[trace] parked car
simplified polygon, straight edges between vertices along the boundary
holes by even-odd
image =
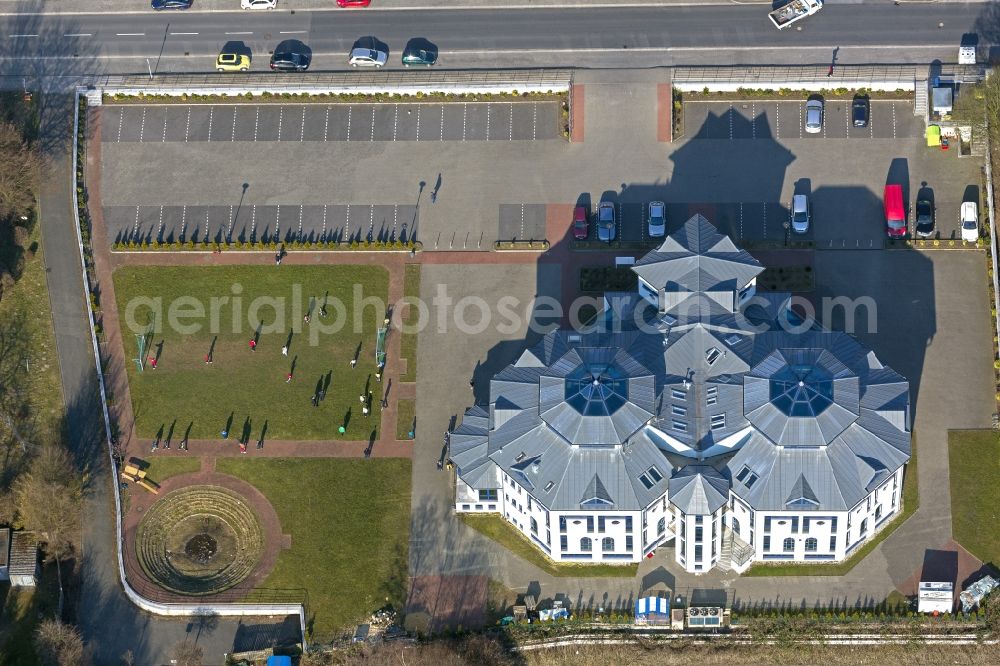
[[[822,99],[813,98],[806,101],[805,127],[804,125],[805,133],[820,133],[823,125],[823,116],[824,108]]]
[[[586,240],[589,234],[588,208],[585,206],[576,206],[574,210],[573,223],[573,235],[576,240]]]
[[[613,203],[605,201],[599,205],[598,216],[598,239],[605,242],[610,242],[614,240],[616,236],[615,207]]]
[[[151,0],[151,8],[158,11],[165,10],[184,10],[189,9],[192,5],[193,0]]]
[[[661,201],[654,201],[649,204],[648,233],[650,237],[661,237],[665,235],[666,226],[665,213],[665,204]]]
[[[854,97],[852,104],[852,115],[853,125],[860,128],[867,127],[869,121],[870,107],[870,102],[868,98],[864,96],[859,95]]]
[[[349,58],[349,64],[353,67],[372,67],[381,68],[386,64],[388,57],[388,53],[379,49],[360,47],[352,49]]]
[[[889,184],[885,186],[884,195],[884,209],[887,227],[887,233],[889,238],[902,238],[906,236],[907,232],[907,218],[904,203],[902,186],[898,184]]]
[[[793,195],[791,219],[791,227],[794,232],[799,233],[807,233],[810,223],[810,209],[807,195],[799,195]]]
[[[251,62],[251,57],[245,54],[224,51],[219,54],[216,61],[216,69],[220,72],[237,72],[235,71],[245,72],[249,70]]]
[[[424,66],[428,67],[432,66],[436,63],[438,56],[437,50],[428,42],[411,42],[404,50],[401,57],[401,62],[405,67],[416,66]]]
[[[369,7],[371,0],[336,0],[337,6],[343,8],[351,8],[356,7],[360,8]]]
[[[972,201],[962,202],[960,210],[961,232],[961,237],[963,241],[974,242],[979,238],[978,211],[977,203]]]
[[[277,4],[277,0],[241,0],[241,8],[245,10],[269,9],[275,9]]]
[[[933,234],[935,225],[933,202],[927,199],[918,199],[916,202],[916,209],[915,232],[917,236],[925,238]]]
[[[294,44],[283,42],[276,48],[270,59],[270,69],[278,71],[292,71],[297,72],[306,71],[309,67],[311,60],[310,53]]]

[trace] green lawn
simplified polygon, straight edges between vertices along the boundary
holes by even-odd
[[[228,422],[231,440],[245,434],[253,441],[262,436],[266,439],[335,439],[338,427],[346,422],[346,440],[369,439],[379,420],[362,418],[359,398],[368,383],[376,404],[381,398],[381,385],[375,382],[374,333],[384,318],[388,276],[384,268],[369,266],[285,266],[179,267],[128,267],[117,270],[114,276],[138,434],[146,439],[172,431],[176,440],[188,431],[191,438],[216,438]],[[153,334],[147,357],[159,354],[158,368],[139,373],[131,359],[137,357],[137,340],[130,324],[143,331],[154,306],[162,312],[152,319],[159,330]],[[321,381],[326,386],[326,398],[315,408],[310,402]],[[255,336],[258,320],[263,322],[256,351],[249,351],[248,341]],[[317,311],[327,297],[327,317],[321,318]],[[360,353],[355,370],[349,365],[360,343]],[[214,341],[213,364],[203,362]],[[355,304],[355,285],[360,285],[362,300]],[[171,309],[196,316],[170,317]],[[312,303],[311,322],[302,321]],[[281,351],[292,334],[287,357]],[[293,380],[286,384],[286,376],[294,366]],[[147,299],[162,299],[151,307]]]
[[[530,541],[502,518],[496,515],[474,514],[458,514],[460,519],[467,525],[500,544],[518,556],[536,566],[550,575],[562,577],[633,577],[637,575],[638,564],[611,565],[607,564],[558,564],[549,559]]]
[[[903,510],[886,525],[881,531],[852,553],[852,555],[842,562],[826,564],[784,564],[760,563],[752,565],[743,575],[760,577],[779,576],[841,576],[848,573],[915,512],[919,505],[917,477],[917,441],[914,433],[912,437],[912,448],[911,457],[905,470],[902,496]]]
[[[949,431],[949,460],[952,518],[952,530],[954,538],[970,552],[985,563],[1000,564],[1000,531],[996,527],[1000,504],[1000,439],[995,431],[987,430]]]
[[[145,468],[148,478],[157,483],[161,483],[170,477],[199,471],[201,467],[201,459],[193,457],[157,457],[153,455],[145,459],[149,466]],[[175,440],[173,446],[178,445]]]
[[[397,401],[397,420],[396,439],[403,440],[409,439],[409,432],[414,428],[415,418],[415,401],[410,399],[401,399]]]
[[[399,609],[406,595],[410,511],[411,461],[404,459],[270,459],[219,458],[216,470],[244,479],[260,490],[275,507],[284,533],[291,535],[291,549],[282,551],[274,571],[260,587],[274,589],[306,589],[308,594],[308,619],[312,627],[312,641],[326,642],[386,603],[386,596]]]
[[[401,375],[400,381],[411,382],[416,381],[417,361],[417,333],[411,332],[402,334],[401,343],[401,357],[407,361],[406,372]],[[404,276],[404,297],[420,298],[421,268],[420,264],[406,264]],[[416,324],[419,317],[419,310],[411,305],[403,324]]]

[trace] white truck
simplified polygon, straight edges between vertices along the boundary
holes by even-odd
[[[779,30],[787,27],[800,19],[818,12],[822,8],[823,4],[822,0],[792,0],[792,1],[769,13],[769,17],[772,22]]]

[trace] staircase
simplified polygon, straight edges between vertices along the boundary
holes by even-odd
[[[719,571],[726,572],[731,571],[732,555],[734,537],[731,529],[725,528],[723,536],[721,553],[716,567]]]
[[[914,115],[926,119],[928,116],[928,95],[929,89],[927,80],[916,80],[914,84],[915,88]]]

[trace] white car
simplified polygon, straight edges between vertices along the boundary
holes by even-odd
[[[979,236],[978,213],[976,202],[962,202],[960,210],[961,232],[961,237],[963,241],[974,242],[978,240]]]
[[[380,50],[368,48],[354,48],[351,52],[349,58],[349,64],[353,67],[363,66],[380,68],[384,66],[388,58],[388,54]]]
[[[241,0],[241,8],[245,10],[260,9],[275,9],[277,4],[277,0]]]
[[[808,199],[806,195],[793,195],[791,222],[792,229],[797,233],[805,233],[809,230],[810,214]]]
[[[665,204],[660,201],[654,201],[649,203],[648,233],[650,237],[661,237],[665,235]]]
[[[806,133],[821,133],[823,122],[823,101],[819,99],[814,99],[807,100],[805,110],[805,121],[804,128]]]

